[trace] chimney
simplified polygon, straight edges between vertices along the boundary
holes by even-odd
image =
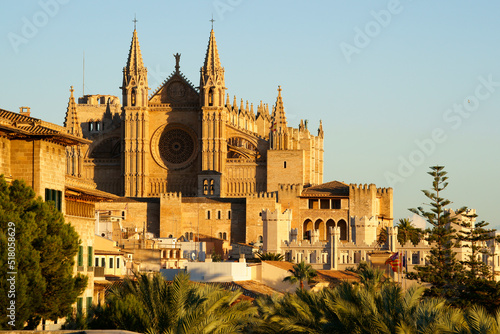
[[[246,263],[246,261],[245,254],[240,254],[239,262]]]
[[[28,107],[22,106],[21,108],[20,106],[20,111],[19,113],[24,116],[30,117],[30,107]]]

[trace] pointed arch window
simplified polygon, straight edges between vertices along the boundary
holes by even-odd
[[[131,106],[135,106],[136,104],[136,88],[132,88],[131,97]]]
[[[215,188],[214,181],[212,178],[210,181],[210,193],[212,196],[215,192]]]
[[[204,195],[208,195],[208,183],[207,179],[204,179],[203,182],[203,193]]]
[[[208,94],[208,104],[209,106],[213,106],[214,104],[214,92],[213,88],[210,88]]]

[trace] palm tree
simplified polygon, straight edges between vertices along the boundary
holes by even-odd
[[[331,333],[402,333],[406,334],[429,333],[456,333],[456,330],[464,327],[464,319],[461,311],[447,305],[445,299],[431,298],[421,299],[425,288],[414,286],[403,293],[402,288],[396,284],[387,284],[376,290],[369,290],[364,286],[344,283],[335,288],[333,297],[325,302],[326,307],[325,311],[336,315],[339,320],[330,325]],[[330,315],[329,319],[336,319]]]
[[[407,241],[411,241],[415,245],[419,243],[422,238],[423,234],[423,230],[419,228],[416,228],[408,218],[399,219],[398,228],[398,235],[397,237],[398,241],[401,245],[405,245]]]
[[[365,286],[369,290],[373,290],[378,289],[382,286],[386,284],[390,284],[391,282],[389,278],[385,277],[385,272],[379,268],[373,267],[369,262],[361,261],[358,266],[357,270],[353,271],[358,274],[360,279],[359,283]]]
[[[500,333],[500,310],[497,310],[494,316],[488,313],[486,309],[481,306],[475,305],[466,310],[465,315],[466,328],[461,331],[457,331],[457,333],[486,334],[495,334]]]
[[[263,333],[267,334],[274,333],[306,333],[310,334],[317,333],[323,333],[322,328],[323,319],[324,319],[321,294],[312,292],[305,290],[297,290],[295,294],[287,294],[281,297],[275,295],[271,296],[263,296],[256,299],[255,302],[259,310],[259,314],[246,329],[249,333]]]
[[[314,270],[310,264],[307,264],[303,261],[293,266],[293,269],[288,270],[292,275],[288,276],[283,279],[284,282],[290,282],[292,285],[298,281],[300,284],[300,289],[303,290],[304,286],[303,282],[306,281],[310,284],[311,279],[317,276],[316,270]]]
[[[160,274],[151,275],[141,274],[136,276],[136,280],[126,279],[121,286],[112,290],[110,295],[106,299],[106,305],[95,312],[90,322],[90,328],[128,329],[132,331],[154,333],[234,333],[243,328],[245,322],[256,313],[256,308],[246,301],[237,302],[242,292],[236,291],[232,292],[216,287],[197,284],[190,282],[188,274],[178,274],[171,283],[166,281]]]
[[[256,254],[258,258],[262,261],[282,261],[284,260],[284,256],[282,254],[276,253],[267,252],[265,253],[260,253],[260,252]]]

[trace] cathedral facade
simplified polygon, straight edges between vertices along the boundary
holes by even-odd
[[[70,99],[65,125],[73,133],[81,132],[84,138],[92,140],[92,144],[80,152],[71,152],[69,162],[80,166],[68,165],[72,173],[82,173],[83,177],[97,183],[98,188],[118,195],[130,197],[159,197],[162,193],[177,192],[184,196],[221,197],[242,197],[263,192],[277,191],[279,184],[292,182],[310,185],[321,184],[323,179],[323,132],[320,126],[315,136],[302,124],[297,128],[288,127],[279,87],[276,103],[271,110],[261,102],[258,106],[229,98],[226,94],[224,70],[221,64],[213,30],[211,31],[205,59],[200,71],[199,87],[195,87],[180,71],[180,55],[176,53],[176,64],[174,72],[153,93],[149,94],[147,70],[142,57],[137,34],[134,30],[127,63],[123,70],[122,105],[117,97],[108,95],[88,95],[79,99],[78,103]]]
[[[90,140],[91,144],[67,147],[67,174],[94,183],[97,189],[123,197],[128,203],[103,203],[98,209],[122,211],[125,225],[136,228],[146,224],[149,231],[160,237],[188,237],[201,234],[237,242],[255,242],[263,239],[262,210],[279,208],[292,210],[291,226],[298,229],[305,239],[309,230],[319,230],[322,238],[326,240],[329,226],[339,226],[344,240],[354,240],[354,217],[372,217],[380,226],[392,223],[392,189],[379,189],[335,182],[323,184],[323,144],[324,134],[321,122],[316,132],[312,134],[303,120],[294,129],[287,122],[280,86],[278,88],[276,101],[272,107],[261,102],[255,106],[227,94],[224,69],[219,56],[213,28],[210,33],[207,50],[200,72],[199,84],[197,88],[180,72],[180,54],[175,54],[176,62],[174,71],[161,85],[150,94],[147,69],[142,58],[137,31],[134,29],[127,62],[123,70],[122,97],[107,95],[86,95],[76,100],[72,93],[69,100],[64,126],[70,134]],[[136,207],[136,214],[123,212]]]

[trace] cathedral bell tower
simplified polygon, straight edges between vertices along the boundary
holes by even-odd
[[[224,69],[221,65],[217,48],[213,27],[210,36],[204,64],[200,71],[200,103],[202,110],[202,174],[208,172],[214,172],[220,178],[222,178],[223,173],[227,156],[227,147],[225,121],[227,112],[224,105],[225,91]],[[220,188],[214,190],[216,194],[224,195],[223,179],[219,179],[214,183]]]
[[[123,134],[124,141],[122,146],[123,152],[122,156],[124,160],[122,164],[123,168],[124,186],[124,196],[137,197],[147,197],[148,156],[149,152],[149,130],[148,91],[147,70],[144,65],[139,45],[136,28],[134,29],[132,40],[127,63],[123,70],[123,82],[122,86],[123,104],[125,123]]]

